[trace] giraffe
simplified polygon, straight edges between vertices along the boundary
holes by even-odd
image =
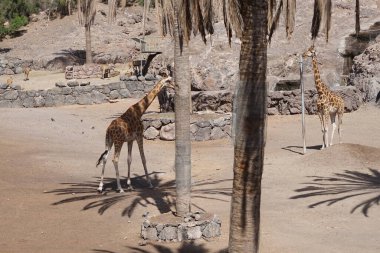
[[[323,140],[322,149],[329,147],[328,140],[328,120],[330,116],[332,127],[332,132],[331,136],[330,147],[333,143],[333,138],[336,127],[336,115],[338,115],[338,121],[337,121],[339,137],[339,143],[341,143],[341,129],[342,119],[344,111],[344,100],[338,95],[332,92],[322,81],[320,77],[320,73],[318,67],[318,63],[316,57],[316,53],[313,44],[303,55],[303,57],[312,57],[312,65],[314,74],[315,84],[318,94],[317,105],[318,115],[320,119],[323,136]]]
[[[29,80],[29,76],[31,69],[30,67],[26,66],[26,68],[25,66],[23,70],[24,76],[24,81],[28,81]]]
[[[125,192],[121,186],[119,177],[118,162],[121,150],[125,141],[128,145],[128,168],[127,189],[133,190],[130,179],[130,167],[132,159],[132,148],[133,142],[135,139],[138,145],[142,162],[147,180],[150,188],[153,188],[151,181],[148,174],[143,147],[143,125],[141,119],[143,114],[163,87],[168,85],[172,86],[171,81],[171,77],[167,77],[160,80],[148,94],[138,102],[130,107],[126,112],[116,119],[112,121],[108,127],[106,132],[105,145],[106,149],[97,162],[97,167],[102,161],[102,172],[99,186],[97,190],[101,193],[103,190],[103,182],[105,167],[109,151],[114,144],[115,149],[114,152],[113,163],[115,168],[117,185],[117,192]]]

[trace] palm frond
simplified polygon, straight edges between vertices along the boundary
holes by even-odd
[[[95,18],[97,1],[95,0],[78,0],[77,2],[78,14],[78,18],[80,25],[89,26],[93,24]]]
[[[241,5],[239,0],[224,0],[224,5],[223,10],[225,26],[227,31],[227,35],[229,40],[230,45],[231,44],[232,30],[234,30],[236,34],[236,36],[240,38],[242,36],[242,32],[244,28],[244,24],[241,13]]]
[[[288,39],[289,39],[294,31],[295,22],[296,4],[296,0],[285,0],[284,6],[285,14],[285,20],[286,32]]]
[[[329,36],[329,32],[331,25],[331,9],[332,7],[331,0],[315,0],[314,5],[314,11],[311,30],[312,38],[314,41],[318,35],[320,29],[321,23],[326,34],[326,41],[328,41]]]
[[[108,0],[108,22],[110,23],[114,21],[115,21],[116,17],[117,6],[118,2],[117,0]]]
[[[271,21],[270,22],[268,21],[269,28],[269,32],[268,41],[270,43],[274,32],[277,28],[279,23],[280,17],[282,11],[283,5],[283,0],[280,0],[280,1],[277,7],[276,12],[274,16],[275,17],[271,17]],[[271,6],[269,8],[274,8],[277,6]],[[272,10],[270,11],[272,12]],[[272,15],[274,14],[270,14]]]
[[[355,13],[355,30],[356,36],[358,36],[360,31],[360,1],[358,0],[356,0]]]

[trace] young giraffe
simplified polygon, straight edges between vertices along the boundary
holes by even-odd
[[[331,137],[330,146],[333,144],[333,140],[334,132],[336,128],[336,115],[338,115],[338,122],[339,143],[341,143],[341,129],[342,119],[344,111],[344,102],[342,98],[338,95],[332,92],[321,80],[315,51],[314,46],[311,46],[303,55],[303,57],[311,57],[314,74],[315,81],[315,85],[318,93],[317,106],[318,114],[321,122],[321,126],[323,135],[323,142],[322,149],[329,146],[328,141],[328,118],[330,117],[331,122],[332,126],[332,133]]]
[[[113,161],[116,173],[117,187],[119,192],[124,192],[121,186],[119,177],[118,162],[121,150],[124,142],[128,142],[128,172],[127,185],[128,189],[133,190],[130,179],[130,168],[132,157],[131,157],[133,141],[136,140],[139,148],[141,158],[145,172],[145,175],[151,189],[153,187],[147,171],[146,162],[143,147],[143,125],[141,119],[143,114],[163,87],[169,85],[171,86],[171,77],[161,79],[148,94],[138,102],[130,107],[123,115],[112,121],[107,129],[105,143],[106,149],[99,159],[96,166],[98,166],[102,161],[103,165],[100,183],[98,189],[99,193],[103,191],[103,182],[104,172],[108,154],[113,145],[115,146],[114,156]]]

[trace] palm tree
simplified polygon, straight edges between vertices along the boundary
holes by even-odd
[[[234,163],[233,167],[234,173],[231,207],[229,245],[229,252],[258,252],[259,246],[260,211],[261,193],[261,181],[263,169],[266,132],[266,96],[267,92],[266,81],[268,35],[269,31],[269,41],[278,24],[281,13],[284,9],[286,32],[289,39],[294,29],[295,19],[296,0],[258,0],[254,1],[248,0],[226,0],[227,21],[226,25],[229,36],[231,36],[231,27],[236,30],[242,41],[241,47],[239,68],[240,72],[240,79],[235,91],[234,106]],[[321,24],[326,32],[327,41],[331,17],[331,0],[316,0],[314,6],[314,13],[311,31],[313,40],[317,37]]]
[[[78,16],[80,25],[84,26],[85,27],[86,49],[86,62],[87,64],[91,64],[93,62],[92,58],[91,41],[91,26],[93,25],[95,17],[97,0],[78,0],[77,2]]]
[[[197,33],[199,31],[205,41],[206,32],[213,33],[211,9],[211,1],[204,1],[202,5],[200,1],[172,0],[156,0],[155,5],[157,9],[161,31],[163,35],[171,34],[174,38],[174,77],[176,85],[175,96],[175,103],[176,145],[175,165],[176,175],[176,212],[178,216],[183,216],[190,211],[191,201],[191,153],[190,130],[190,118],[191,82],[188,46],[191,32]]]

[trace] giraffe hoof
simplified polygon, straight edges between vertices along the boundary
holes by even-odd
[[[124,193],[124,190],[121,188],[116,191],[119,193]]]
[[[131,185],[130,184],[127,188],[128,191],[134,191],[134,187]]]

